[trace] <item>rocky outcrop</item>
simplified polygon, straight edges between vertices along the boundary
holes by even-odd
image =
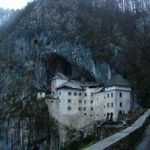
[[[61,0],[59,1],[52,0],[52,1],[47,0],[41,1],[39,0],[28,5],[26,9],[22,12],[24,15],[16,24],[14,30],[9,34],[8,38],[3,39],[1,42],[1,61],[0,66],[3,71],[0,75],[2,83],[2,87],[1,92],[4,95],[17,95],[21,99],[33,93],[33,89],[47,89],[48,87],[47,79],[52,77],[57,69],[51,68],[48,62],[53,61],[53,58],[49,56],[54,53],[62,57],[71,63],[72,71],[72,76],[74,77],[89,76],[101,82],[106,83],[108,78],[109,66],[104,60],[100,62],[94,59],[90,49],[86,47],[78,41],[76,34],[76,19],[78,4],[76,0],[66,1]],[[12,85],[16,85],[16,88],[11,88]],[[79,75],[82,71],[84,75]],[[76,69],[72,66],[77,66]]]
[[[39,0],[31,3],[15,17],[15,20],[8,27],[6,32],[0,36],[0,65],[1,71],[0,76],[1,86],[0,84],[1,107],[0,106],[1,114],[1,141],[5,141],[1,145],[7,149],[19,149],[17,150],[36,149],[44,150],[48,149],[57,150],[67,141],[76,136],[76,131],[63,127],[50,117],[46,108],[43,108],[44,102],[35,101],[35,96],[38,91],[50,92],[50,80],[56,72],[61,72],[73,79],[81,80],[96,81],[100,82],[104,85],[106,83],[111,74],[111,69],[107,62],[103,59],[96,59],[93,54],[92,50],[89,48],[80,40],[77,29],[77,20],[79,1],[77,0]]]

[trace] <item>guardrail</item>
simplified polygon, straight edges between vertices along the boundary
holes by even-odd
[[[114,150],[131,149],[131,147],[133,147],[135,141],[138,140],[138,139],[140,135],[144,129],[143,129],[147,123],[148,120],[149,122],[150,116],[150,109],[149,109],[140,117],[129,127],[121,131],[120,132],[113,135],[95,144],[90,147],[85,149],[86,150]]]

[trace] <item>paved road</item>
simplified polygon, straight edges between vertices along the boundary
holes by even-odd
[[[141,142],[137,145],[136,150],[150,150],[150,124],[145,131],[145,132],[142,139],[141,138]]]
[[[129,127],[121,131],[120,132],[113,135],[93,145],[88,148],[84,149],[87,150],[102,150],[106,149],[110,147],[114,144],[125,138],[132,133],[141,127],[142,127],[143,124],[148,116],[150,116],[150,109],[148,110],[140,117]],[[150,145],[150,128],[149,129],[148,127],[149,131],[145,133],[149,133],[149,136],[147,137],[147,141]],[[149,149],[136,149],[139,150],[150,150],[150,146],[149,145]]]

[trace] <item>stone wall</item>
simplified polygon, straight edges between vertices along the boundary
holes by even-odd
[[[140,136],[144,134],[143,133],[146,127],[150,122],[150,117],[149,115],[141,127],[136,130],[130,134],[120,141],[116,143],[112,146],[111,146],[104,150],[127,150],[131,149],[132,150],[134,149],[136,145],[138,140],[140,140],[138,139],[142,137]]]
[[[90,147],[85,150],[133,150],[135,145],[136,145],[136,141],[138,141],[138,140],[142,134],[147,124],[149,123],[150,119],[150,110],[147,110],[144,114],[137,119],[131,126],[123,130],[118,133],[114,134],[111,136],[99,142],[98,142]]]

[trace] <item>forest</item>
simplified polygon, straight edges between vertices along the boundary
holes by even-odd
[[[92,7],[88,5],[81,1],[78,13],[79,13],[77,19],[78,25],[77,25],[81,40],[83,42],[92,49],[95,57],[100,59],[104,59],[108,61],[116,71],[117,72],[121,73],[130,80],[136,93],[137,97],[142,105],[142,106],[146,107],[150,107],[150,90],[149,92],[150,83],[150,28],[149,1],[143,1],[133,0],[123,1],[109,0],[107,1],[99,1],[99,4]],[[116,51],[118,56],[116,58]]]

